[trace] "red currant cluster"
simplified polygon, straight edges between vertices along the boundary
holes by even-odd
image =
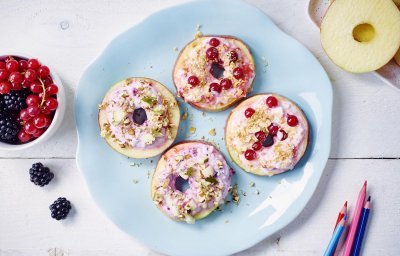
[[[29,94],[26,98],[26,103],[27,107],[20,110],[18,119],[21,125],[21,128],[18,134],[18,138],[20,142],[25,143],[33,139],[40,137],[50,125],[55,112],[58,106],[58,102],[56,96],[58,92],[58,87],[54,84],[50,74],[50,70],[47,66],[43,65],[36,59],[25,59],[17,57],[9,56],[4,60],[0,60],[0,94],[5,95],[13,91],[28,90]]]
[[[252,146],[252,149],[247,149],[244,153],[245,158],[250,161],[256,159],[257,156],[256,151],[262,150],[262,147],[269,147],[273,145],[274,141],[273,137],[277,135],[279,131],[282,135],[280,141],[286,140],[288,136],[287,132],[279,128],[278,124],[271,123],[268,127],[268,136],[264,131],[259,131],[254,134],[257,140]],[[266,100],[266,103],[270,109],[278,106],[278,102],[277,98],[273,96],[269,96]],[[289,126],[293,127],[298,124],[298,120],[296,116],[292,115],[287,115],[287,122]],[[256,111],[250,107],[245,110],[244,114],[246,118],[251,118]]]
[[[220,44],[220,41],[216,38],[211,38],[209,42],[210,47],[206,50],[206,58],[210,61],[215,62],[213,63],[223,64],[222,60],[219,59],[219,52],[217,48]],[[210,84],[209,91],[213,91],[219,93],[223,90],[229,90],[232,86],[232,80],[224,78],[218,83],[214,82]],[[233,71],[233,77],[239,80],[244,78],[244,70],[240,67],[236,67]],[[200,81],[196,76],[190,76],[188,79],[188,84],[195,86],[199,85]],[[236,51],[232,50],[229,54],[230,61],[234,63],[238,61],[238,55]]]

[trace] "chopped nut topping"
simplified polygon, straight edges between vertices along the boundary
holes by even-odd
[[[215,136],[216,135],[216,131],[214,127],[213,129],[210,130],[209,133],[211,136]]]
[[[194,133],[196,132],[196,128],[194,127],[190,127],[189,130],[189,132],[193,134]]]

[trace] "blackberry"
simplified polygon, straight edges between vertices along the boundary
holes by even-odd
[[[18,113],[23,109],[27,107],[26,103],[26,99],[29,93],[27,89],[21,89],[23,90],[16,91],[12,91],[7,94],[3,95],[3,106],[4,110],[14,114]]]
[[[63,197],[59,197],[54,203],[49,206],[49,208],[51,212],[51,217],[57,220],[65,219],[67,216],[71,208],[71,203],[67,199]]]
[[[17,144],[18,142],[18,138],[17,136],[20,130],[20,125],[16,119],[10,116],[5,113],[1,112],[0,115],[0,141],[11,144]]]
[[[30,177],[30,181],[34,183],[34,184],[42,187],[49,184],[50,181],[54,178],[54,174],[52,173],[48,167],[43,166],[43,164],[39,162],[40,163],[37,163],[33,164],[29,171]]]

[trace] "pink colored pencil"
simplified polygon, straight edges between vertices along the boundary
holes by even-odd
[[[366,195],[367,181],[365,181],[363,186],[359,194],[356,205],[354,213],[349,229],[345,243],[343,252],[342,256],[350,256],[353,244],[357,229],[360,218],[365,201]]]

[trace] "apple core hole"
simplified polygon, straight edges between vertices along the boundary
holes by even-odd
[[[375,34],[375,32],[374,28],[371,24],[365,23],[364,23],[357,25],[353,30],[353,37],[357,42],[364,43],[370,42],[374,38]]]
[[[178,176],[175,181],[175,188],[178,190],[182,192],[184,192],[188,189],[189,189],[190,186],[188,180],[183,179],[181,176]]]

